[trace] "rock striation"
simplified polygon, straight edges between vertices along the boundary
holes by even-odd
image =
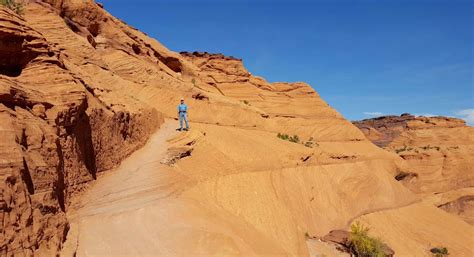
[[[76,67],[83,64],[83,60],[75,59],[73,54],[55,44],[54,40],[48,39],[48,34],[37,30],[31,24],[50,30],[59,36],[62,32],[53,30],[55,18],[42,25],[40,20],[32,21],[18,15],[6,8],[0,6],[0,129],[1,133],[0,148],[0,217],[2,224],[0,243],[0,256],[19,255],[31,256],[34,252],[40,255],[54,255],[61,247],[69,228],[65,213],[73,196],[83,191],[87,183],[95,179],[98,173],[113,167],[145,142],[147,137],[158,127],[162,119],[156,110],[145,105],[135,105],[131,108],[113,108],[114,101],[105,103],[90,88],[88,79]],[[35,3],[28,6],[26,12],[42,11],[54,14],[66,27],[66,22],[57,15],[52,7],[43,3]],[[38,14],[39,19],[49,19]],[[74,35],[71,41],[79,40]]]
[[[459,215],[472,225],[473,197],[472,188],[474,184],[474,161],[472,157],[474,153],[474,128],[466,125],[464,121],[460,119],[445,117],[416,117],[407,113],[400,116],[388,116],[353,122],[369,139],[379,146],[400,156],[404,161],[405,165],[401,167],[395,178],[400,181],[414,192],[426,197],[430,202],[443,209]]]
[[[110,253],[151,255],[157,253],[187,256],[310,256],[305,234],[321,237],[333,230],[345,229],[356,220],[369,226],[398,254],[408,256],[407,248],[418,256],[430,256],[427,245],[446,245],[454,256],[469,256],[472,226],[424,201],[394,178],[401,171],[416,174],[419,181],[424,177],[414,160],[412,170],[408,158],[378,148],[355,126],[327,104],[310,86],[304,83],[271,83],[250,73],[240,59],[223,55],[197,52],[172,52],[158,42],[109,14],[104,7],[91,0],[45,0],[27,2],[21,16],[0,6],[0,132],[0,216],[2,220],[0,255],[52,256],[67,248],[75,255]],[[165,120],[176,117],[176,101],[185,97],[190,109],[191,132],[173,134],[171,124],[150,143],[169,144],[168,152],[161,156],[154,152],[162,146],[150,145],[138,151]],[[408,187],[416,192],[431,192],[442,184],[443,192],[466,186],[470,183],[469,175],[453,171],[446,176],[426,176],[431,182]],[[81,219],[79,213],[91,214],[83,225],[90,229],[77,236],[79,244],[72,248],[63,247],[76,239],[70,220]],[[431,130],[429,122],[405,121],[413,133]],[[448,129],[465,130],[461,123],[440,120],[435,122],[450,124],[438,137],[446,137]],[[379,133],[396,148],[403,144],[402,137],[392,134],[385,136]],[[454,194],[441,198],[430,200],[443,204],[456,200]],[[462,202],[444,205],[454,212],[470,198],[463,198]],[[91,238],[101,241],[100,249],[86,247],[92,245]],[[124,243],[122,235],[133,234],[137,236]],[[125,166],[116,170],[117,178],[113,170],[126,158]],[[456,145],[462,153],[471,146]],[[457,158],[452,165],[467,165]],[[90,184],[102,186],[88,191]],[[420,236],[419,231],[426,231],[430,236]],[[90,183],[98,178],[103,183]],[[425,153],[437,151],[430,148]]]

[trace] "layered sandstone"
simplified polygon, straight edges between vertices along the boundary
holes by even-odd
[[[463,120],[445,117],[417,117],[407,114],[399,116],[386,116],[362,121],[354,122],[368,138],[378,145],[399,155],[406,162],[400,169],[396,178],[414,192],[427,197],[428,201],[449,212],[459,215],[468,222],[472,224],[473,214],[473,195],[470,189],[474,186],[474,138],[474,128],[466,125]]]
[[[140,103],[129,104],[126,108],[112,108],[118,101],[113,100],[106,102],[95,95],[88,85],[89,81],[76,67],[83,65],[83,59],[59,46],[43,31],[38,31],[33,25],[49,30],[64,37],[73,36],[69,40],[76,45],[82,41],[73,34],[66,34],[54,25],[55,19],[49,20],[37,13],[38,20],[28,20],[28,16],[22,17],[5,8],[0,7],[0,131],[2,131],[0,145],[1,158],[0,175],[1,205],[0,214],[2,225],[0,243],[0,255],[30,255],[35,252],[41,255],[54,255],[60,248],[69,228],[65,213],[72,196],[83,190],[87,182],[94,180],[99,172],[112,168],[146,141],[147,136],[153,132],[160,123],[160,117],[157,111]],[[52,9],[44,4],[30,4],[27,12],[41,11],[52,12]],[[54,16],[64,22],[55,12]],[[45,24],[38,19],[44,19]],[[80,51],[88,50],[82,47]]]
[[[1,159],[3,236],[0,246],[5,255],[22,254],[53,255],[63,247],[66,255],[100,255],[127,254],[184,256],[309,256],[305,234],[320,238],[333,229],[345,229],[358,218],[377,228],[385,217],[386,234],[381,235],[397,253],[409,247],[424,256],[430,256],[427,245],[444,243],[455,256],[471,255],[469,237],[456,232],[463,229],[469,236],[473,228],[456,217],[445,219],[445,213],[428,204],[418,204],[419,198],[394,178],[405,166],[402,158],[377,147],[364,137],[363,133],[322,100],[310,86],[304,83],[270,83],[246,70],[241,59],[218,54],[171,52],[159,43],[115,18],[93,1],[65,0],[49,0],[28,3],[21,17],[2,7],[0,19],[1,57],[0,94],[2,129],[5,133],[0,142]],[[117,170],[108,172],[81,198],[74,197],[103,171],[111,169],[142,145],[165,118],[176,117],[176,100],[184,96],[190,108],[191,132],[177,134],[170,122],[152,138],[147,146],[134,154]],[[449,230],[440,231],[430,228],[431,237],[420,237],[415,232],[400,237],[398,230],[422,230],[434,219]],[[294,143],[277,137],[278,133],[298,136],[300,142]],[[10,58],[21,52],[25,57],[13,65]],[[17,38],[18,46],[5,46],[8,38]],[[405,221],[399,224],[397,217],[402,217]]]

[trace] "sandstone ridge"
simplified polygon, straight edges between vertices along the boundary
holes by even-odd
[[[457,214],[472,225],[473,213],[474,162],[472,158],[474,151],[474,128],[466,125],[464,121],[460,119],[447,117],[416,117],[407,113],[400,116],[386,116],[354,122],[368,138],[378,145],[397,154],[405,161],[398,172],[396,178],[418,195],[424,196],[425,200],[451,213]]]

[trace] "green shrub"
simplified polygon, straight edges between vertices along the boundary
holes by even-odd
[[[283,140],[289,140],[289,136],[287,134],[283,134],[279,133],[278,132],[277,137]]]
[[[295,143],[300,143],[300,140],[298,135],[289,136],[288,134],[283,134],[279,133],[278,132],[277,137],[283,140],[286,140]],[[308,147],[312,147],[313,142],[306,142],[306,144],[304,144],[304,142],[301,143]]]
[[[432,248],[430,251],[433,255],[435,257],[444,257],[448,255],[449,255],[448,249],[445,247],[434,247],[436,248]]]
[[[295,136],[289,137],[289,141],[295,143],[299,143],[299,137],[297,135],[293,135]]]
[[[12,10],[18,14],[22,14],[23,12],[23,3],[20,3],[15,0],[0,0],[0,5],[4,6]]]
[[[386,257],[384,250],[384,243],[380,239],[376,238],[370,237],[368,233],[370,228],[364,226],[360,223],[356,223],[351,225],[351,232],[349,238],[351,248],[355,255],[359,257]]]

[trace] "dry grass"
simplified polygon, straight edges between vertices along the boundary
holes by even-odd
[[[2,5],[16,12],[16,13],[21,15],[23,12],[23,3],[18,2],[15,0],[0,0],[0,5]]]

